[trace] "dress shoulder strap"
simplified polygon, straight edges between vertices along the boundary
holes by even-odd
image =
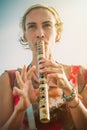
[[[10,84],[12,88],[13,89],[15,77],[16,77],[15,74],[16,70],[9,70],[5,71],[9,74],[10,82]]]
[[[13,89],[14,84],[17,84],[16,79],[16,77],[15,72],[18,71],[21,73],[21,68],[17,68],[19,69],[9,70],[6,71],[9,75],[11,88]]]

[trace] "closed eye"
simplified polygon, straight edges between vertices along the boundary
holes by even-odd
[[[42,25],[45,27],[51,27],[53,25],[47,23],[47,24]]]
[[[36,24],[34,23],[28,23],[27,26],[28,29],[31,29],[36,28]]]
[[[36,28],[36,26],[34,25],[30,25],[29,24],[28,29]]]
[[[43,27],[51,28],[52,27],[52,23],[53,22],[47,21],[43,23]]]

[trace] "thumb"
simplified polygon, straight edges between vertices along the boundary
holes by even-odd
[[[19,90],[15,85],[13,89],[13,94],[15,95],[19,95]]]

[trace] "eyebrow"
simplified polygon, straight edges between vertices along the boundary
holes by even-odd
[[[54,22],[50,21],[45,21],[41,24],[47,24],[48,23],[52,24]]]
[[[34,22],[29,22],[28,24],[27,22],[27,26],[30,25],[34,25],[38,23]],[[42,22],[42,24],[51,23],[52,25],[52,21],[46,21]]]
[[[37,24],[34,22],[30,22],[26,24],[27,26],[33,24]]]

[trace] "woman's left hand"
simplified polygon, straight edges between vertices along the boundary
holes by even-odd
[[[41,63],[40,66],[40,73],[45,73],[47,76],[47,80],[49,86],[53,86],[51,85],[49,85],[50,82],[48,82],[52,79],[54,79],[55,83],[54,82],[55,85],[54,86],[59,88],[63,89],[64,93],[67,95],[71,94],[72,90],[71,84],[69,82],[64,69],[63,65],[60,64],[56,62],[48,60],[49,59],[43,59],[39,62]]]

